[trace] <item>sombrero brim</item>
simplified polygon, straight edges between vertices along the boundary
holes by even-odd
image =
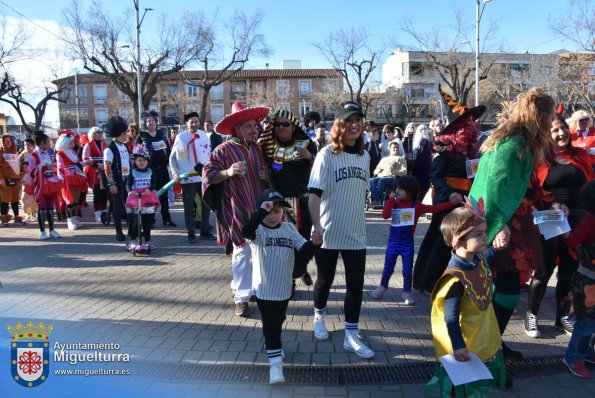
[[[457,122],[468,115],[472,115],[473,120],[477,120],[484,114],[486,110],[486,106],[480,105],[475,107],[467,109],[464,113],[460,115],[449,123],[447,126],[445,126],[440,135],[445,134],[450,134],[452,129],[456,128]]]
[[[270,108],[264,107],[255,107],[253,108],[247,108],[237,112],[230,114],[226,116],[217,124],[215,128],[216,132],[220,134],[229,135],[233,134],[234,126],[245,121],[254,119],[258,124],[270,113]]]

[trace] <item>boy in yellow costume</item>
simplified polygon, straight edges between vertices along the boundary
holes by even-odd
[[[506,379],[504,364],[501,347],[501,338],[494,310],[492,306],[493,280],[490,264],[493,256],[493,247],[487,248],[486,224],[483,215],[482,203],[467,199],[467,205],[454,210],[445,217],[441,225],[441,229],[445,242],[454,249],[447,268],[436,285],[432,294],[432,305],[431,322],[436,358],[453,353],[457,361],[469,361],[469,353],[475,353],[485,364],[492,374],[494,380],[481,380],[455,387],[442,365],[438,362],[434,376],[427,384],[425,393],[431,393],[438,384],[441,397],[488,397],[491,385],[501,389],[512,386],[512,382]]]

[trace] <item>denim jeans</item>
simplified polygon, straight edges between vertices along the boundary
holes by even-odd
[[[373,202],[374,201],[379,201],[383,199],[382,195],[384,191],[388,188],[392,188],[394,185],[394,177],[376,177],[370,179],[370,189]]]
[[[582,360],[591,356],[595,355],[595,351],[592,345],[591,339],[595,340],[592,335],[595,333],[595,319],[591,318],[576,319],[573,330],[565,356],[566,361],[569,365],[573,365],[576,360]]]

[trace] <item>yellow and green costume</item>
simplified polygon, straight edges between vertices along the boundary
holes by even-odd
[[[453,284],[460,282],[466,290],[460,300],[460,322],[461,330],[465,344],[469,352],[474,353],[484,362],[494,378],[493,380],[481,380],[471,383],[454,387],[457,397],[488,397],[491,385],[504,390],[506,378],[504,363],[501,349],[501,338],[494,310],[492,306],[493,282],[492,274],[485,258],[481,256],[476,257],[476,265],[473,269],[469,269],[469,263],[454,254],[448,267],[436,285],[432,295],[431,325],[437,361],[440,357],[453,353],[453,348],[448,332],[445,317],[445,303],[446,297]],[[441,397],[451,397],[452,382],[442,365],[438,361],[434,377],[426,384],[426,394],[431,394],[435,387],[439,385]]]

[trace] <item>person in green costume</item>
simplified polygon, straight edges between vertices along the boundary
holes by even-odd
[[[484,199],[488,241],[497,249],[505,247],[504,241],[523,239],[522,235],[510,237],[510,229],[508,224],[524,198],[533,172],[544,160],[545,150],[549,142],[549,137],[554,111],[554,100],[540,88],[533,88],[525,93],[520,94],[508,113],[481,148],[483,154],[469,196]],[[509,246],[502,250],[498,251],[494,258],[495,280],[495,290],[493,300],[493,305],[501,335],[503,333],[519,300],[520,287],[519,274],[513,263],[511,250]],[[508,358],[521,358],[522,354],[509,348],[503,343],[504,356]]]

